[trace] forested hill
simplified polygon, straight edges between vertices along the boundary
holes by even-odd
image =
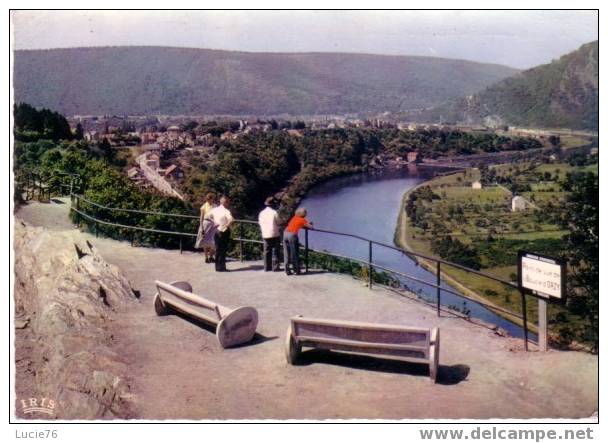
[[[86,114],[281,114],[340,114],[407,110],[431,107],[449,99],[474,93],[518,71],[505,66],[427,57],[332,53],[252,53],[196,49],[157,47],[104,47],[16,51],[14,59],[15,101],[57,110],[65,115]]]
[[[437,120],[441,117],[446,121],[480,123],[485,121],[530,127],[566,128],[592,130],[598,130],[598,40],[584,45],[574,52],[569,53],[550,63],[527,70],[505,79],[470,97],[454,100],[429,112],[416,116],[420,120]]]

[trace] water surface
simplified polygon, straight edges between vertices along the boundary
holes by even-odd
[[[308,209],[308,218],[317,228],[353,234],[383,243],[392,245],[397,221],[404,193],[432,176],[436,171],[411,169],[386,173],[378,177],[362,174],[331,180],[312,189],[301,204]],[[367,242],[351,238],[310,231],[309,236],[309,246],[316,250],[323,250],[358,259],[367,260],[369,246]],[[404,253],[375,245],[372,250],[373,262],[385,267],[431,283],[436,283],[436,276],[423,268]],[[523,338],[523,329],[477,303],[443,291],[441,295],[441,305],[469,312],[471,316],[499,326],[514,336]],[[436,289],[403,277],[397,278],[420,297],[436,303]],[[442,287],[457,291],[443,281]]]

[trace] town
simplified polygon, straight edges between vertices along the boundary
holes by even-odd
[[[209,162],[213,161],[219,141],[236,140],[245,136],[281,130],[292,137],[303,137],[305,132],[341,129],[395,130],[406,132],[433,130],[446,132],[458,131],[476,134],[494,134],[515,137],[527,137],[539,140],[541,149],[555,148],[561,139],[583,145],[594,141],[598,132],[574,130],[565,128],[552,129],[534,129],[503,125],[475,125],[403,122],[393,118],[351,118],[343,116],[304,116],[292,119],[287,116],[275,117],[203,116],[89,116],[77,115],[66,118],[76,138],[99,144],[106,143],[114,150],[132,150],[136,154],[134,163],[126,172],[129,178],[144,189],[154,188],[162,194],[184,199],[178,188],[184,176],[184,168],[181,164],[180,153],[194,153]],[[510,152],[457,156],[446,158],[426,158],[413,148],[402,156],[380,155],[370,160],[370,167],[403,167],[409,164],[425,164],[431,166],[464,167],[485,162],[492,163],[507,161],[514,155]],[[534,154],[535,150],[529,150],[528,155]],[[591,153],[597,152],[597,147]]]

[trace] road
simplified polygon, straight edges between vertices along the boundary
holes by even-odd
[[[182,195],[176,190],[172,187],[170,183],[155,170],[147,165],[147,157],[148,153],[143,153],[137,157],[137,161],[144,176],[149,183],[159,191],[167,195],[171,196],[176,197],[182,200],[184,199]]]

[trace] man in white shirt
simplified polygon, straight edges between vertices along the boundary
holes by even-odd
[[[212,209],[208,216],[214,223],[218,227],[214,237],[216,249],[215,256],[215,270],[218,272],[228,272],[226,268],[226,256],[230,241],[230,226],[234,220],[231,213],[228,208],[230,203],[228,197],[222,196],[220,199],[220,205]]]
[[[276,204],[275,200],[272,196],[266,199],[265,204],[266,208],[260,212],[258,219],[261,230],[263,240],[264,258],[264,271],[266,272],[271,270],[275,271],[279,271],[279,253],[280,243],[279,220],[278,212],[273,208]]]

